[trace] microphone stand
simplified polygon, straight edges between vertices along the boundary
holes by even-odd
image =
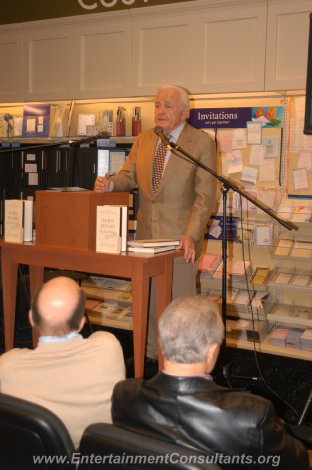
[[[218,174],[217,172],[213,170],[173,142],[171,142],[163,132],[161,128],[157,127],[154,130],[168,149],[177,156],[184,159],[208,172],[222,183],[221,189],[223,204],[222,203],[223,211],[222,219],[223,221],[222,244],[222,259],[223,263],[222,282],[222,317],[224,325],[226,326],[226,317],[227,281],[227,236],[226,232],[227,222],[227,196],[230,189],[239,194],[255,205],[288,230],[298,230],[298,226],[277,216],[277,215],[272,209],[242,190],[235,182]],[[229,366],[227,362],[226,334],[221,347],[222,370],[223,378],[227,380],[229,377]],[[259,380],[255,377],[251,377],[252,380]],[[236,378],[244,379],[244,377],[237,376]]]
[[[72,141],[70,141],[66,144],[69,144],[70,148],[68,156],[68,163],[67,182],[66,186],[69,187],[71,181],[73,185],[73,183],[75,178],[75,169],[77,157],[77,148],[82,144],[96,141],[98,139],[106,139],[109,137],[109,133],[103,132],[94,136],[87,137],[80,139]]]
[[[67,140],[40,145],[41,144],[22,147],[7,147],[0,149],[0,153],[10,153],[27,151],[32,150],[39,150],[56,147],[63,146],[69,146],[68,163],[68,169],[66,181],[66,186],[69,187],[70,183],[74,181],[74,177],[76,158],[76,150],[81,144],[86,143],[92,142],[98,139],[106,139],[109,137],[109,133],[103,132],[93,136],[85,137],[80,139],[74,140]]]
[[[110,135],[105,132],[93,136],[87,137],[75,140],[61,140],[57,142],[49,143],[41,145],[40,144],[22,147],[21,146],[17,147],[5,147],[0,149],[0,153],[11,153],[32,150],[50,148],[56,147],[64,145],[68,145],[72,148],[79,146],[83,143],[92,142],[98,139],[107,139]]]

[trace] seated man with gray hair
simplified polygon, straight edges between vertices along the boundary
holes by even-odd
[[[214,368],[224,335],[224,327],[217,306],[201,296],[178,297],[166,308],[159,321],[159,339],[164,358],[164,369],[150,380],[130,379],[119,382],[114,389],[112,401],[112,417],[115,425],[194,449],[207,455],[216,457],[215,461],[223,468],[247,468],[266,469],[279,466],[282,470],[295,468],[308,469],[307,450],[302,442],[293,437],[286,429],[285,424],[275,413],[272,404],[269,400],[253,394],[223,387],[217,385],[209,374]]]

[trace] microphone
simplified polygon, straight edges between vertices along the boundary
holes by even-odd
[[[162,128],[158,126],[157,125],[154,129],[154,131],[159,137],[165,146],[170,150],[174,148],[175,148],[175,144],[171,142],[168,138],[164,133]]]

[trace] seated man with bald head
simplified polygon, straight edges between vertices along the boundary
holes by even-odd
[[[125,376],[124,360],[121,346],[115,336],[107,332],[99,331],[84,339],[79,333],[84,324],[85,300],[84,293],[76,282],[66,277],[56,277],[41,286],[35,294],[29,313],[30,324],[38,329],[39,337],[38,346],[34,349],[13,349],[0,356],[0,392],[25,399],[48,408],[60,418],[68,428],[76,448],[86,426],[95,422],[111,422],[111,396],[114,385]]]

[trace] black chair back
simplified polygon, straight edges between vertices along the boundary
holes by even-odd
[[[53,413],[49,410],[34,403],[15,397],[0,393],[0,468],[3,470],[70,470],[75,467],[67,463],[71,461],[71,456],[74,451],[74,445],[67,429],[62,421]],[[50,463],[44,460],[50,455]],[[38,459],[36,464],[34,459]]]
[[[137,470],[155,468],[155,469],[198,470],[220,470],[221,467],[213,463],[205,463],[205,459],[210,457],[197,451],[161,440],[124,429],[111,424],[97,423],[87,427],[82,437],[79,450],[81,457],[81,462],[79,466],[79,470],[102,470],[107,468],[112,464],[112,468],[130,470],[128,469]]]

